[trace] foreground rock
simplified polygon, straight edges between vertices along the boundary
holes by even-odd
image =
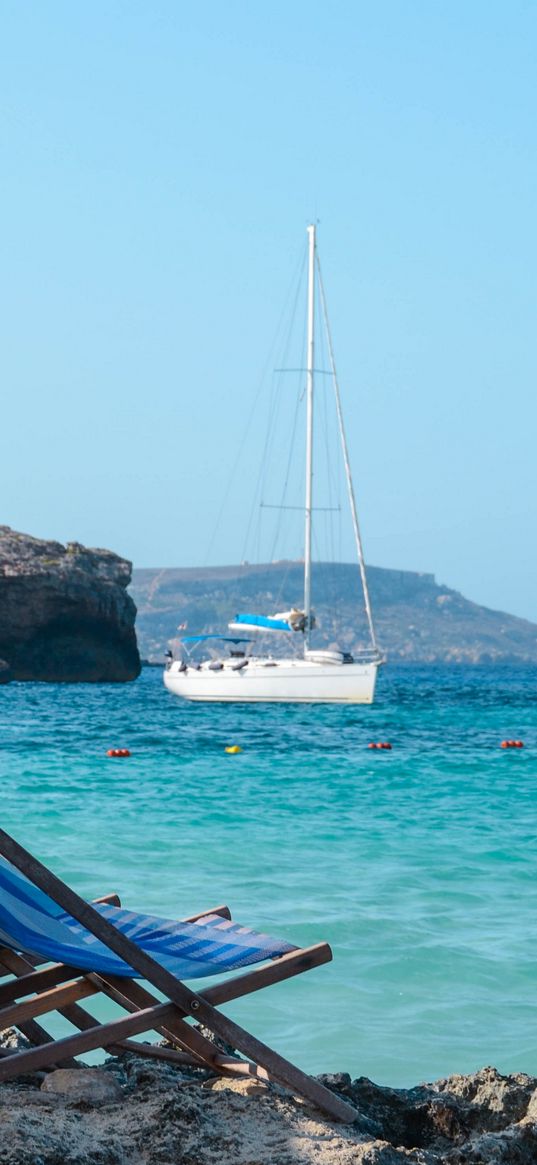
[[[140,664],[134,628],[136,608],[127,591],[131,576],[131,564],[110,551],[86,549],[78,543],[63,544],[37,539],[0,525],[0,658],[5,664],[0,678],[72,682],[125,681],[134,679],[139,674]]]
[[[103,1069],[84,1070],[80,1087],[67,1083],[68,1072],[54,1084],[54,1073],[41,1090],[38,1082],[0,1086],[0,1125],[3,1165],[180,1165],[419,1165],[534,1165],[537,1160],[537,1080],[522,1074],[505,1077],[488,1067],[471,1076],[455,1076],[409,1090],[382,1089],[364,1078],[352,1082],[347,1075],[323,1076],[324,1082],[352,1100],[360,1115],[354,1126],[334,1125],[322,1119],[317,1112],[273,1086],[269,1088],[251,1082],[215,1079],[203,1071],[182,1071],[130,1056],[108,1061]],[[114,1079],[113,1087],[106,1087],[108,1075]]]
[[[41,1086],[41,1091],[60,1095],[72,1101],[84,1102],[92,1106],[120,1101],[123,1096],[121,1085],[111,1072],[90,1068],[80,1068],[78,1069],[58,1069],[47,1074]]]

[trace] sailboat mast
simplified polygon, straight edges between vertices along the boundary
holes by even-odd
[[[311,558],[312,536],[312,490],[313,468],[313,420],[314,376],[314,335],[315,313],[315,275],[316,229],[314,224],[307,227],[309,243],[307,322],[307,398],[305,516],[304,587],[304,610],[306,618],[305,649],[309,648],[310,638],[311,604]]]

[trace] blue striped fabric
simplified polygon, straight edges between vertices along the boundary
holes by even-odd
[[[205,916],[197,923],[178,922],[107,905],[97,905],[96,909],[121,932],[175,975],[185,979],[210,976],[282,955],[298,948],[287,942],[275,939],[215,915]],[[139,977],[135,971],[69,915],[4,859],[0,857],[0,944],[48,960],[66,963],[84,970],[127,977]]]

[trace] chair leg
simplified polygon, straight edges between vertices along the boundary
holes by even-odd
[[[358,1114],[354,1108],[331,1091],[226,1017],[214,1007],[207,1003],[203,993],[195,998],[201,1002],[193,1017],[203,1023],[214,1035],[235,1048],[246,1058],[247,1064],[231,1057],[223,1057],[217,1047],[184,1021],[187,1014],[192,1018],[192,1014],[178,1003],[172,1016],[173,1026],[168,1016],[165,1027],[167,1035],[171,1030],[173,1040],[178,1042],[181,1048],[191,1052],[209,1067],[218,1072],[241,1072],[262,1079],[271,1079],[279,1082],[290,1090],[308,1100],[332,1119],[348,1123],[356,1121]],[[132,989],[146,993],[139,985],[127,979],[127,987],[122,988],[124,997],[133,1000]],[[271,973],[278,963],[257,969],[259,988],[264,984],[260,981],[262,972]],[[255,970],[248,975],[237,977],[244,980],[257,975]],[[227,999],[232,998],[227,984],[223,984]],[[218,992],[217,987],[208,990]],[[237,986],[237,995],[242,994]]]
[[[220,1073],[243,1074],[263,1080],[276,1080],[308,1099],[336,1120],[355,1121],[357,1114],[353,1108],[319,1083],[273,1051],[254,1041],[264,1052],[262,1061],[248,1055],[246,1061],[232,1056],[223,1056],[212,1042],[185,1022],[178,1007],[174,1022],[168,1021],[161,1033],[213,1070]],[[201,992],[200,997],[215,1003],[226,1002],[298,973],[331,958],[329,944],[318,944],[303,951],[293,952],[266,966],[255,969]],[[97,976],[106,992],[119,1003],[131,1008],[145,1006],[155,1002],[154,997],[141,985],[130,980]],[[219,1036],[219,1019],[226,1019],[214,1010],[215,1022],[208,1026]],[[236,1045],[241,1052],[245,1051],[238,1041]],[[255,1039],[244,1032],[249,1042]]]

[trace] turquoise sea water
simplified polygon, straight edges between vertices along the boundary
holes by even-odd
[[[3,826],[88,897],[117,889],[126,904],[176,917],[228,901],[236,919],[305,945],[326,938],[335,950],[333,963],[233,1005],[229,1013],[309,1071],[344,1070],[399,1086],[492,1063],[504,1071],[537,1072],[537,669],[389,668],[382,670],[375,707],[187,706],[163,690],[160,669],[147,669],[135,684],[118,686],[13,684],[0,689],[0,781]],[[133,755],[125,761],[106,758],[108,747],[129,747]],[[505,737],[525,740],[524,750],[502,751],[498,744]],[[369,740],[391,740],[392,752],[370,752]],[[244,752],[230,757],[223,749],[238,743]]]

